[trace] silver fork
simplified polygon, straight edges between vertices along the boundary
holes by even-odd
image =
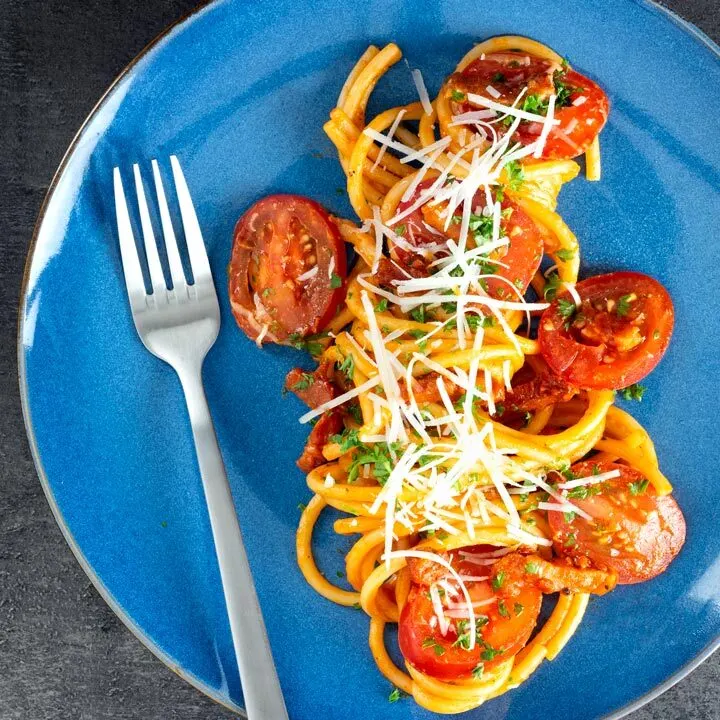
[[[225,469],[203,387],[201,370],[206,354],[217,338],[220,322],[219,305],[199,224],[182,170],[176,156],[170,156],[171,164],[194,281],[192,286],[186,281],[158,165],[153,159],[152,166],[162,227],[173,289],[166,287],[138,165],[133,166],[144,243],[152,289],[151,295],[146,292],[119,169],[114,168],[114,187],[119,240],[126,286],[135,327],[146,349],[175,368],[185,393],[211,525],[235,651],[249,720],[282,720],[288,718],[243,542]]]

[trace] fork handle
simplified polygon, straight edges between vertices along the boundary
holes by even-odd
[[[287,720],[288,716],[257,597],[227,477],[202,383],[201,369],[176,368],[186,397],[199,466],[202,478],[227,609],[233,642],[241,680],[248,720]]]

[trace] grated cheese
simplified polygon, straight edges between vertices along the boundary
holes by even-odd
[[[411,73],[422,105],[426,115],[432,115],[433,111],[429,96],[421,71],[418,69],[414,69]]]

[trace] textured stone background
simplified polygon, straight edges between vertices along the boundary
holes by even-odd
[[[17,303],[23,265],[35,218],[53,173],[78,127],[112,79],[160,30],[193,7],[193,0],[0,0],[0,357],[0,720],[171,720],[208,720],[234,717],[171,673],[129,633],[96,593],[63,540],[46,503],[30,457],[24,433],[17,388],[15,336]],[[632,716],[634,720],[677,719],[720,720],[720,656],[719,652],[686,679]],[[668,0],[667,4],[716,39],[720,41],[720,0]]]

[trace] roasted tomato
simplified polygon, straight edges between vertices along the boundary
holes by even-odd
[[[543,59],[518,52],[493,53],[474,61],[460,73],[453,74],[446,85],[454,115],[477,109],[467,99],[468,93],[488,97],[487,87],[491,86],[500,97],[489,98],[506,105],[512,104],[523,89],[527,88],[519,107],[535,114],[545,115],[547,111],[547,100],[552,93],[556,95],[554,118],[560,122],[552,128],[545,142],[542,157],[548,159],[562,159],[575,157],[585,152],[604,126],[609,112],[609,102],[606,94],[596,83],[578,72]],[[542,122],[521,121],[515,135],[522,144],[529,144],[538,138],[542,130]],[[495,130],[501,135],[504,131],[504,127],[495,123]]]
[[[515,655],[527,642],[535,626],[541,605],[542,595],[540,591],[530,586],[522,587],[510,604],[495,595],[489,582],[468,583],[468,591],[474,603],[481,603],[476,611],[478,634],[477,643],[471,651],[467,646],[467,621],[460,617],[453,619],[447,632],[444,636],[433,620],[435,612],[427,590],[419,585],[413,587],[401,614],[399,628],[399,646],[407,661],[419,670],[439,679],[451,680],[470,676],[479,665],[488,668]],[[461,615],[461,611],[455,611],[455,615]]]
[[[548,519],[553,535],[555,551],[562,556],[568,557],[578,566],[591,566],[616,573],[618,584],[638,583],[652,578],[663,572],[679,552],[684,542],[686,529],[683,513],[670,495],[659,497],[639,471],[624,465],[610,462],[595,463],[590,460],[574,464],[571,469],[574,475],[581,477],[618,470],[622,473],[617,478],[592,485],[582,486],[570,492],[570,501],[592,516],[592,521],[554,511],[548,511]]]
[[[486,279],[487,292],[492,296],[509,300],[518,299],[513,287],[522,293],[526,290],[541,261],[543,250],[543,237],[537,225],[523,210],[508,198],[504,198],[501,204],[502,213],[500,223],[501,234],[508,237],[509,244],[490,253],[485,264],[486,273],[499,276]],[[446,218],[442,215],[447,204],[441,203],[437,205],[425,204],[406,217],[395,229],[396,233],[401,234],[400,243],[391,244],[390,252],[395,261],[410,272],[428,274],[431,261],[448,254],[444,249],[448,237],[457,240],[460,235],[460,223],[454,220],[446,227]],[[468,248],[490,241],[493,219],[480,215],[472,215],[468,236]],[[429,179],[420,183],[415,193],[407,201],[399,203],[398,212],[407,209],[417,200],[421,192],[430,186],[435,180]],[[484,193],[477,195],[477,205],[484,206],[486,202]]]
[[[513,589],[514,593],[510,601],[505,595],[503,586],[496,592],[489,581],[490,565],[473,565],[454,553],[447,556],[460,574],[467,578],[465,584],[475,608],[478,635],[476,647],[469,649],[468,621],[464,618],[464,602],[459,595],[451,600],[445,594],[442,600],[450,624],[445,635],[439,628],[433,604],[429,596],[428,585],[445,577],[445,570],[438,564],[436,569],[422,562],[411,565],[411,574],[422,583],[414,583],[400,617],[399,632],[400,648],[407,661],[419,670],[439,679],[450,680],[471,676],[478,666],[488,668],[512,657],[526,644],[535,626],[542,602],[542,592],[530,584],[522,584]],[[476,577],[486,579],[472,580]]]
[[[673,305],[669,295],[660,283],[645,275],[633,272],[617,272],[589,278],[577,284],[576,288],[582,304],[578,309],[567,292],[560,293],[548,309],[544,311],[539,324],[539,339],[541,351],[550,368],[569,383],[582,388],[607,389],[623,388],[637,382],[648,374],[659,362],[669,343],[673,327],[674,315]]]
[[[338,230],[326,211],[317,203],[304,197],[292,195],[271,195],[260,200],[245,213],[236,225],[229,274],[229,284],[231,307],[237,323],[252,340],[262,335],[263,342],[285,342],[291,335],[302,337],[316,333],[331,319],[344,296],[346,272],[346,253]]]

